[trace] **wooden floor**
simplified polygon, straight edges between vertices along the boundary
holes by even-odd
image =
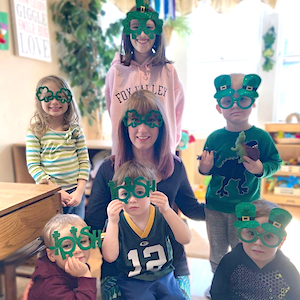
[[[192,231],[192,242],[186,249],[189,267],[191,274],[190,276],[192,300],[201,300],[208,299],[204,297],[204,292],[211,283],[213,275],[210,269],[210,265],[208,259],[208,245],[205,222],[199,222],[188,220],[188,224]],[[300,258],[298,245],[300,228],[300,207],[285,206],[284,208],[292,213],[293,219],[286,229],[288,234],[287,239],[282,248],[285,255],[289,257],[292,262],[300,272]],[[89,262],[93,277],[99,277],[100,273],[100,254],[98,249],[92,249],[91,257],[90,257]],[[18,292],[17,290],[18,296],[20,298],[28,281],[26,278],[18,278],[17,280]],[[5,297],[0,297],[0,300],[5,300]],[[99,290],[99,280],[97,280],[98,288]],[[97,300],[101,299],[100,293]],[[33,269],[28,272],[33,272]]]

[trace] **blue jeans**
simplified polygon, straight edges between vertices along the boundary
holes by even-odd
[[[79,216],[84,220],[85,216],[85,195],[83,194],[81,201],[79,205],[75,207],[63,207],[63,213],[66,214],[75,214]],[[74,188],[72,189],[65,191],[70,194],[76,190],[76,188]]]

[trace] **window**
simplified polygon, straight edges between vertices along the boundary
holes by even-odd
[[[300,94],[296,92],[299,85],[300,71],[300,43],[299,36],[300,20],[299,16],[300,4],[298,0],[283,1],[279,0],[275,10],[278,11],[280,23],[279,24],[280,31],[279,52],[278,61],[279,65],[276,78],[278,84],[276,96],[276,102],[274,116],[274,121],[284,121],[289,114],[296,112],[300,113]]]
[[[200,2],[198,8],[190,15],[190,23],[193,33],[189,38],[187,49],[187,80],[185,89],[186,93],[186,101],[183,124],[183,128],[192,131],[200,132],[200,137],[205,137],[214,130],[225,126],[224,118],[215,110],[216,100],[213,96],[216,91],[213,83],[215,78],[221,74],[240,73],[258,73],[261,54],[261,32],[263,17],[266,11],[269,12],[273,10],[259,1],[245,0],[238,5],[229,14],[217,14],[207,1]],[[256,110],[252,111],[250,123],[256,124]]]

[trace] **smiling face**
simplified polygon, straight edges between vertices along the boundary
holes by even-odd
[[[62,258],[61,254],[57,255],[54,254],[55,250],[51,250],[47,248],[46,251],[47,251],[47,255],[50,261],[55,262],[58,266],[64,270],[65,270],[65,265],[67,260]],[[77,243],[74,251],[73,254],[74,257],[83,263],[87,263],[88,260],[90,255],[90,249],[88,250],[81,250]],[[59,230],[60,236],[59,238],[68,237],[66,236],[72,237],[70,230],[73,225],[69,225],[62,228],[64,229]],[[69,239],[62,241],[62,247],[64,251],[68,251],[72,248],[72,244],[70,240]],[[80,241],[81,245],[85,247],[87,247],[89,243],[90,242],[88,237],[87,236],[83,236]],[[83,226],[82,226],[76,226],[79,233]]]
[[[152,128],[147,125],[144,123],[140,124],[135,127],[129,126],[128,129],[129,137],[132,144],[133,149],[134,153],[136,150],[140,151],[144,151],[153,152],[154,150],[154,145],[158,137],[159,132],[159,128],[157,127]]]
[[[227,124],[226,129],[230,131],[240,131],[249,129],[251,126],[248,121],[253,107],[256,107],[255,102],[250,108],[246,109],[243,109],[238,106],[236,102],[228,109],[222,109],[218,104],[216,107],[219,113],[223,115],[227,122]],[[244,75],[240,74],[236,74],[236,75],[231,77],[231,86],[235,91],[234,95],[233,96],[234,98],[238,98],[239,96],[236,91],[242,88],[242,86]],[[224,100],[222,97],[221,101]]]
[[[275,257],[277,251],[282,245],[285,239],[282,241],[278,247],[271,248],[264,245],[259,238],[258,238],[255,242],[251,243],[242,242],[244,251],[255,263],[259,268],[262,268],[272,261]],[[263,216],[265,217],[261,217],[254,219],[259,222],[260,225],[264,223],[268,223],[269,219],[267,216]],[[259,233],[263,233],[265,232],[260,226],[255,229]]]
[[[50,102],[41,101],[41,105],[43,110],[51,117],[56,118],[63,118],[64,115],[68,109],[69,105],[68,103],[62,103],[55,98],[54,99],[49,101]],[[54,95],[61,89],[52,81],[46,81],[43,85],[43,86],[47,86],[49,90],[53,92],[53,96]],[[41,95],[41,99],[42,98],[48,95]]]
[[[132,34],[130,36],[130,40],[132,45],[134,49],[134,56],[135,60],[139,63],[141,63],[148,57],[152,54],[152,49],[156,39],[156,35],[155,34],[153,39],[150,39],[149,35],[145,34],[142,30],[141,34],[136,36],[136,39],[133,39]],[[139,21],[136,19],[130,21],[130,28],[134,30],[139,27]],[[155,24],[152,20],[148,20],[146,24],[147,28],[151,30],[155,30]]]

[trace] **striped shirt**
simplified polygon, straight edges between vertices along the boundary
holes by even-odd
[[[90,166],[88,152],[84,135],[82,129],[78,126],[65,131],[55,131],[50,129],[40,138],[34,135],[30,129],[28,130],[26,142],[26,151],[27,167],[30,174],[32,176],[36,183],[38,183],[43,179],[50,179],[52,183],[56,184],[61,186],[63,190],[68,190],[77,186],[77,180],[80,179],[88,180],[89,176]]]

